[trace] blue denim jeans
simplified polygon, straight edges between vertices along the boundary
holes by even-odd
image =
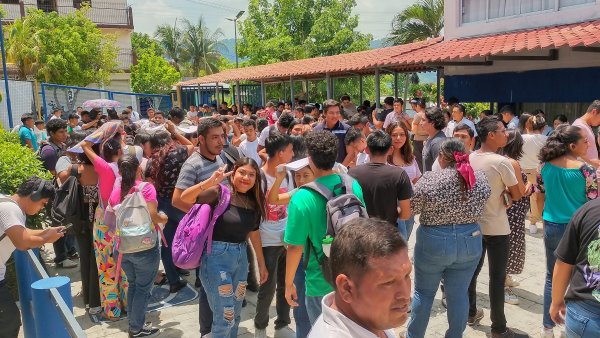
[[[325,297],[319,296],[305,296],[305,303],[307,312],[311,326],[312,327],[315,323],[322,312],[322,299]]]
[[[128,299],[127,309],[129,320],[129,331],[135,333],[139,332],[142,328],[145,322],[145,315],[150,293],[158,271],[160,256],[158,245],[155,248],[136,253],[127,254],[123,254],[122,261],[122,268],[126,275],[129,282],[129,287],[127,293],[127,301]]]
[[[173,262],[172,253],[172,244],[179,222],[185,215],[182,211],[172,206],[171,198],[164,198],[158,197],[158,209],[164,212],[168,217],[168,221],[165,225],[163,232],[168,247],[164,246],[161,247],[161,258],[168,281],[170,285],[175,285],[180,281],[180,277],[177,271],[177,269]]]
[[[294,283],[296,288],[297,296],[297,302],[299,306],[293,308],[293,313],[296,325],[296,338],[306,338],[311,330],[311,323],[307,311],[305,300],[305,279],[304,258],[303,255],[298,267],[294,279]]]
[[[597,338],[600,334],[600,306],[597,302],[586,300],[579,300],[577,301],[567,301],[567,308],[565,321],[566,333],[567,338]]]
[[[201,259],[200,272],[200,278],[213,314],[212,329],[212,338],[232,338],[237,337],[243,300],[246,292],[248,269],[248,262],[246,249],[247,243],[233,243],[217,241],[213,241],[211,254],[204,252]]]
[[[447,314],[449,325],[446,337],[462,337],[467,321],[469,304],[468,287],[482,253],[482,235],[478,224],[464,224],[462,225],[434,226],[420,226],[416,234],[417,238],[414,251],[415,289],[412,305],[411,317],[408,326],[407,337],[424,337],[430,316],[433,301],[441,280],[443,277],[447,301]]]
[[[409,219],[405,220],[402,220],[398,219],[397,222],[398,229],[405,240],[408,241],[411,235],[413,227],[415,222],[414,215],[411,215]]]
[[[563,224],[555,223],[544,220],[544,242],[546,257],[546,275],[544,287],[543,314],[543,325],[548,328],[554,327],[555,325],[550,316],[549,311],[552,299],[552,284],[553,272],[556,260],[554,253],[564,233],[567,224]]]

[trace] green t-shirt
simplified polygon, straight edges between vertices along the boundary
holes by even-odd
[[[309,249],[306,245],[307,239],[311,240],[313,246],[319,258],[324,255],[322,248],[322,239],[326,233],[327,223],[325,207],[327,202],[323,196],[309,189],[300,189],[292,197],[288,207],[288,216],[284,239],[284,242],[293,245],[304,246],[304,254],[306,255]],[[306,268],[306,296],[316,297],[317,296],[324,296],[333,291],[332,287],[324,278],[322,274],[317,260],[315,256],[315,251],[311,251],[308,264]],[[338,174],[332,174],[317,179],[316,181],[331,189],[342,182]],[[357,181],[353,179],[353,192],[364,205],[364,200],[362,190]],[[341,194],[341,191],[334,191],[335,195]]]

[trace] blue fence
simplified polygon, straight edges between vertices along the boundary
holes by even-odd
[[[61,276],[55,277],[49,277],[39,261],[39,249],[23,251],[15,251],[14,256],[16,267],[23,326],[24,338],[44,338],[48,337],[57,338],[85,338],[86,334],[76,320],[72,311],[73,306],[69,278]]]
[[[151,107],[158,110],[167,111],[172,108],[172,101],[170,95],[151,94],[128,92],[107,90],[103,89],[69,86],[47,83],[41,83],[42,112],[44,119],[56,108],[64,109],[62,110],[68,114],[75,111],[78,106],[82,106],[84,101],[95,99],[109,99],[118,101],[123,104],[123,108],[131,106],[143,116],[146,116],[147,109]]]

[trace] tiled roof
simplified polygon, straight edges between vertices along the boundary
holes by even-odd
[[[418,71],[430,69],[432,63],[441,63],[451,61],[469,61],[470,59],[528,51],[539,51],[564,47],[595,46],[600,45],[600,20],[548,27],[468,38],[447,40],[439,38],[397,46],[323,57],[282,62],[272,64],[232,69],[196,79],[179,83],[181,85],[192,85],[215,82],[228,82],[245,80],[286,81],[292,76],[296,79],[309,78],[324,78],[327,72],[332,76],[348,74],[373,74],[376,68],[398,71]]]

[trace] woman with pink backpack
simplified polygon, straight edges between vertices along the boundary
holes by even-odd
[[[258,262],[261,284],[267,280],[267,270],[265,265],[259,231],[259,225],[266,215],[265,198],[259,177],[259,168],[256,162],[249,158],[242,158],[235,162],[232,172],[225,173],[225,168],[215,171],[211,177],[185,190],[181,196],[181,200],[191,204],[198,203],[214,205],[219,204],[221,197],[225,199],[230,195],[230,202],[223,213],[217,218],[211,239],[212,245],[210,250],[204,249],[200,262],[200,278],[207,294],[209,304],[213,313],[212,338],[228,338],[237,336],[243,300],[245,295],[249,268],[246,249],[246,240],[249,238],[255,251]],[[229,188],[219,183],[229,176]]]
[[[139,180],[141,168],[136,157],[131,155],[125,155],[118,160],[118,169],[121,176],[121,184],[116,184],[108,200],[109,208],[115,212],[116,218],[116,248],[119,252],[117,271],[120,265],[127,276],[129,281],[127,310],[129,321],[129,338],[154,337],[160,330],[145,324],[145,314],[152,287],[158,271],[160,258],[158,233],[155,229],[156,225],[164,225],[168,220],[167,215],[158,212],[157,207],[156,189],[152,184]]]

